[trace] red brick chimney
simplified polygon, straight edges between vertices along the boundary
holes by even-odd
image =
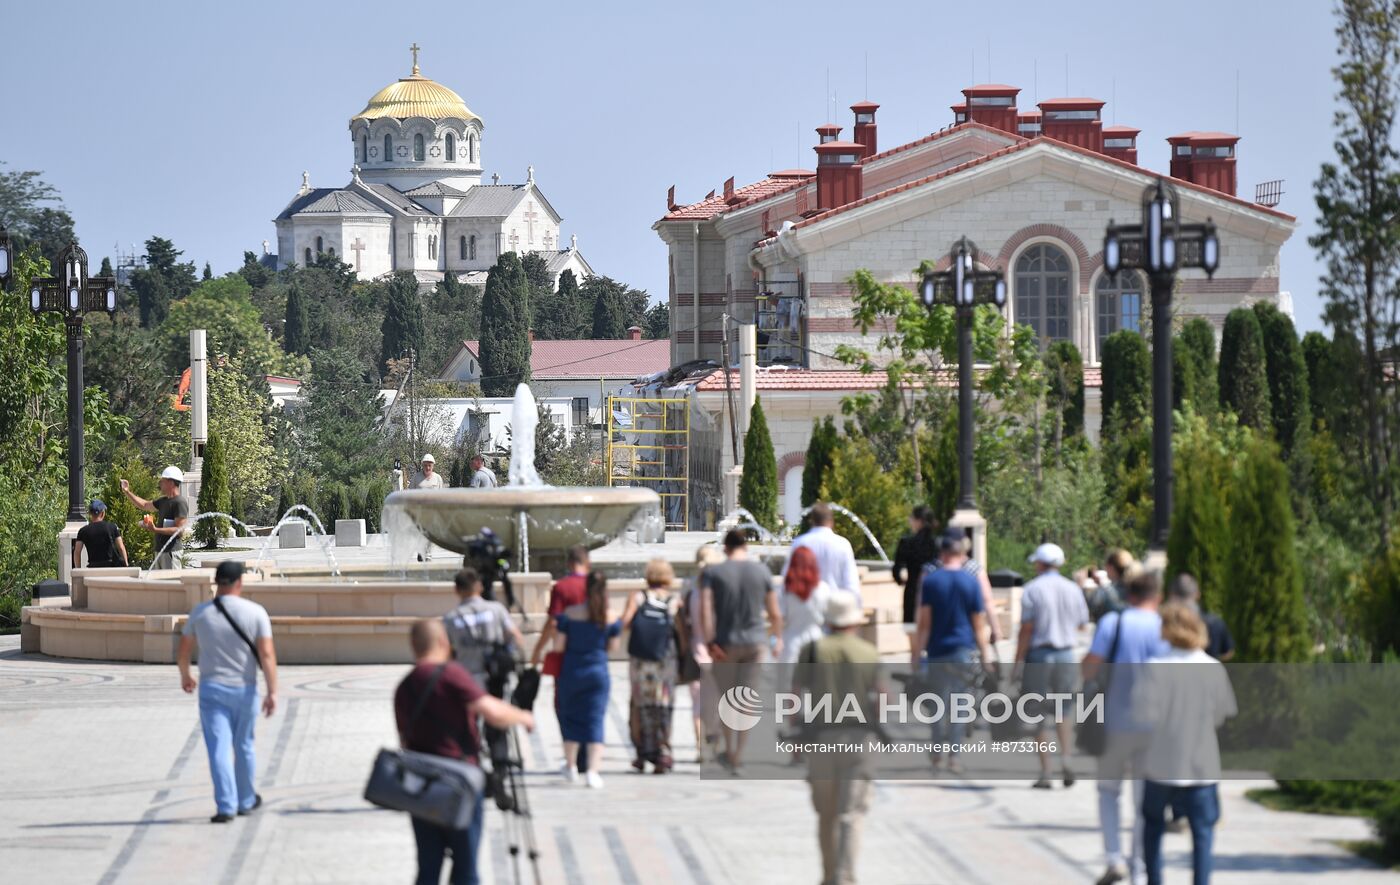
[[[627,328],[628,341],[640,341],[642,336],[642,328],[634,325]]]
[[[1019,88],[1002,84],[984,84],[967,88],[962,91],[965,98],[967,115],[970,121],[980,123],[1013,134],[1017,133],[1017,112],[1015,104]]]
[[[1101,119],[1101,112],[1104,102],[1094,98],[1059,98],[1040,102],[1038,106],[1042,112],[1042,135],[1097,152],[1103,153],[1103,135]]]
[[[1103,154],[1137,165],[1136,139],[1141,131],[1134,127],[1118,125],[1103,127]]]
[[[1017,116],[1017,134],[1027,138],[1034,138],[1041,135],[1042,119],[1042,113],[1037,109],[1024,112],[1019,112]]]
[[[863,195],[863,172],[861,162],[864,146],[855,142],[829,141],[816,146],[815,150],[818,156],[817,175],[817,211],[825,211],[861,199]]]
[[[1237,184],[1236,173],[1236,146],[1240,136],[1219,132],[1189,132],[1167,138],[1172,150],[1170,173],[1172,177],[1198,184],[1232,196],[1236,195]]]
[[[966,102],[949,106],[954,113],[955,117],[955,125],[960,125],[968,121]]]
[[[819,144],[825,143],[838,140],[841,130],[839,125],[832,123],[827,123],[815,128],[819,138]]]
[[[865,150],[861,159],[865,159],[878,152],[877,141],[877,130],[875,114],[880,105],[867,101],[855,103],[850,108],[854,114],[854,120],[853,141],[864,146]]]

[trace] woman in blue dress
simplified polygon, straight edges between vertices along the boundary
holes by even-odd
[[[585,602],[567,608],[557,617],[558,637],[563,653],[557,687],[559,694],[558,710],[566,760],[563,770],[564,778],[571,783],[577,782],[577,759],[581,743],[587,746],[586,782],[589,787],[602,788],[602,780],[598,773],[604,738],[604,720],[609,700],[608,645],[622,631],[621,619],[609,622],[606,578],[600,571],[592,571],[587,578]]]

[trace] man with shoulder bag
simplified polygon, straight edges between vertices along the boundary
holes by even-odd
[[[219,563],[215,573],[216,597],[193,608],[183,628],[178,657],[182,689],[188,694],[199,688],[199,711],[214,790],[216,810],[211,823],[227,823],[258,808],[263,802],[254,789],[254,727],[258,710],[257,673],[261,666],[267,682],[267,693],[260,708],[269,718],[276,709],[277,665],[269,617],[264,607],[241,597],[243,563],[227,561]],[[191,657],[197,645],[200,653],[198,681],[191,674]]]
[[[484,779],[479,768],[480,741],[475,724],[478,716],[493,728],[506,729],[519,725],[533,731],[533,715],[487,693],[477,680],[453,659],[453,649],[442,619],[425,619],[414,624],[410,635],[416,666],[399,685],[394,698],[395,715],[403,752],[382,751],[365,797],[370,801],[402,810],[417,811],[411,819],[417,847],[418,885],[438,885],[446,851],[453,852],[452,885],[474,885],[478,882],[476,862],[482,831]],[[413,805],[415,799],[427,793],[424,785],[437,780],[453,783],[459,795],[443,798],[468,805],[464,814],[456,814],[450,827],[434,809]],[[393,786],[398,796],[382,796],[381,771],[387,764],[400,765]],[[458,768],[476,776],[458,779],[437,778],[432,756],[443,760],[449,773]]]

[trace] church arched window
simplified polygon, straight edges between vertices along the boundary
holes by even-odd
[[[393,154],[392,153],[392,136],[387,133],[384,136],[384,162],[391,162]]]
[[[1040,243],[1031,246],[1017,259],[1015,269],[1015,321],[1032,327],[1042,343],[1069,339],[1070,313],[1070,261],[1062,250],[1048,243]]]
[[[461,236],[459,244],[459,260],[467,260],[468,256],[468,244],[467,237]]]
[[[415,134],[413,142],[413,156],[415,161],[423,161],[425,158],[425,146],[423,134]]]
[[[368,161],[368,154],[367,135],[362,134],[360,140],[360,161],[363,163]]]
[[[477,251],[476,236],[472,235],[469,240],[469,254],[470,260],[476,260],[477,256]]]
[[[468,136],[469,161],[474,163],[479,161],[477,140],[473,134]]]
[[[311,249],[308,246],[304,251],[305,261],[305,265],[309,266],[313,262]]]
[[[336,257],[336,252],[333,246],[328,249],[328,255],[332,258]]]
[[[455,136],[451,133],[447,133],[445,140],[445,146],[446,160],[449,162],[455,162],[456,158],[456,141]]]
[[[323,238],[319,236],[316,239],[316,243],[315,250],[318,257],[323,251]]]

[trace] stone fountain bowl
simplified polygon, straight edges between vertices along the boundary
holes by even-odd
[[[462,488],[397,490],[387,497],[384,509],[401,508],[418,529],[436,545],[464,554],[468,541],[489,527],[509,549],[519,550],[520,513],[525,513],[530,551],[563,551],[577,544],[596,549],[621,534],[638,514],[649,509],[659,514],[660,498],[652,489],[631,487],[531,487],[509,486],[488,489]]]

